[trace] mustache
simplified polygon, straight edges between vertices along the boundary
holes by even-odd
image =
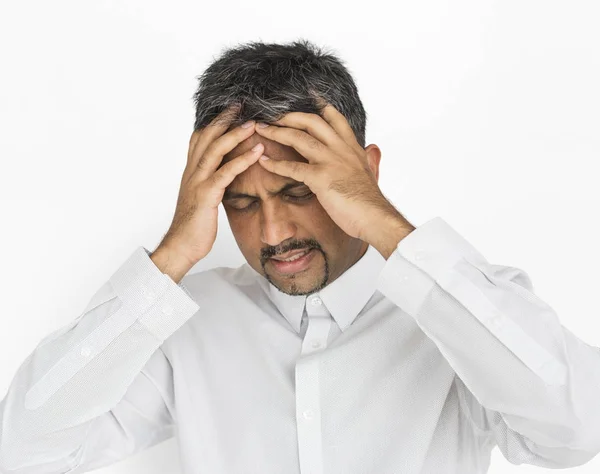
[[[313,249],[317,250],[322,251],[320,244],[315,240],[313,239],[308,241],[302,242],[295,242],[284,247],[279,249],[275,248],[268,249],[263,251],[261,256],[263,260],[264,260],[296,250],[305,250],[309,251]]]

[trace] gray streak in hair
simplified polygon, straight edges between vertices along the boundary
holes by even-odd
[[[240,108],[231,126],[237,126],[250,119],[270,123],[293,111],[320,114],[323,99],[344,115],[361,146],[365,148],[366,113],[358,94],[358,90],[350,73],[342,61],[330,52],[318,47],[307,40],[302,39],[286,44],[251,42],[227,49],[198,77],[199,84],[193,98],[196,109],[194,131],[205,127],[230,105],[239,104]]]

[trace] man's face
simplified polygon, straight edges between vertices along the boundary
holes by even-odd
[[[223,200],[223,204],[232,232],[241,251],[250,266],[283,292],[292,295],[306,295],[318,291],[333,281],[355,263],[366,252],[367,244],[346,234],[329,216],[320,204],[317,198],[304,183],[267,171],[259,163],[255,163],[237,177],[227,188]],[[292,147],[272,141],[255,133],[223,157],[223,164],[251,149],[256,143],[263,142],[265,154],[274,159],[309,162]],[[296,263],[286,264],[287,269],[277,265],[272,258],[304,249],[312,250],[306,259],[301,259]],[[252,197],[236,197],[237,193]]]

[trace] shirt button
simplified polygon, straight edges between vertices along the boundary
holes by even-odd
[[[311,410],[305,410],[303,413],[303,417],[308,420],[312,419],[314,415],[313,411]]]
[[[88,347],[83,347],[80,352],[83,357],[88,357],[91,353],[91,349]]]
[[[142,292],[147,300],[149,301],[153,301],[155,297],[155,293],[150,290],[148,290],[144,285],[142,288]]]
[[[173,309],[170,305],[166,305],[161,308],[161,309],[163,313],[169,316],[172,315],[173,311]]]
[[[317,297],[313,297],[311,300],[311,304],[315,306],[318,306],[322,304],[322,301]]]
[[[311,345],[312,345],[313,348],[320,348],[322,346],[322,342],[318,340],[314,340],[316,341],[313,341]]]

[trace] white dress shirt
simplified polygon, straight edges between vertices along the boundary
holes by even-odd
[[[92,298],[80,317],[46,337],[20,366],[0,407],[0,471],[19,474],[80,473],[112,464],[176,435],[184,474],[479,474],[488,471],[491,451],[497,445],[507,461],[556,469],[584,464],[600,452],[600,350],[582,341],[564,327],[551,307],[534,294],[529,276],[518,268],[491,264],[439,216],[421,225],[400,242],[387,261],[372,247],[343,275],[318,292],[308,296],[284,295],[246,263],[237,268],[219,267],[184,276],[179,285],[155,266],[146,247],[138,247]]]

